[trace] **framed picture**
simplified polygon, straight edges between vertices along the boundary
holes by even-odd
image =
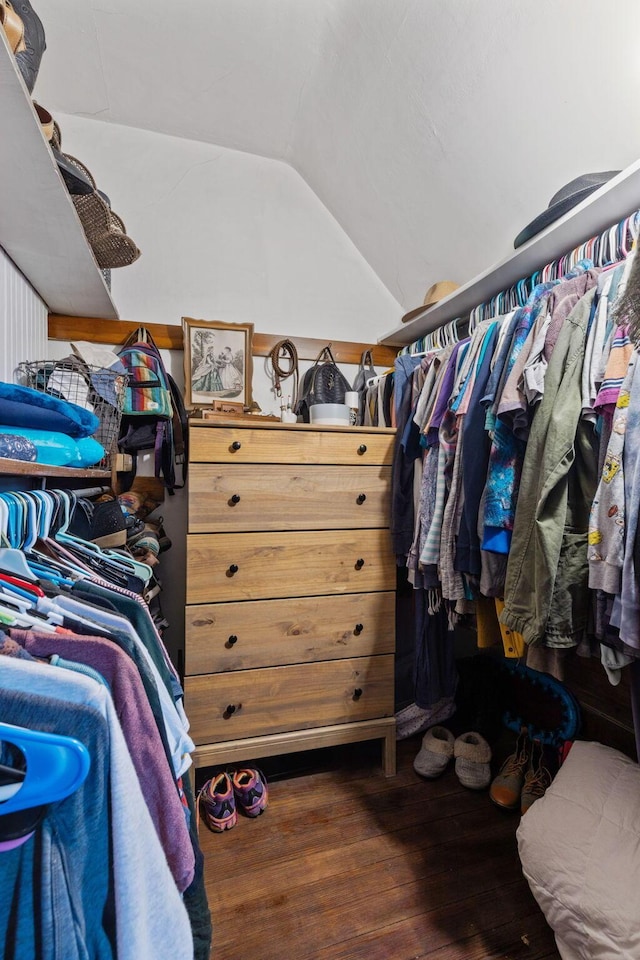
[[[213,406],[219,401],[230,401],[248,408],[252,401],[252,352],[253,324],[226,323],[218,321],[199,320],[183,317],[185,385],[185,406],[189,409]]]

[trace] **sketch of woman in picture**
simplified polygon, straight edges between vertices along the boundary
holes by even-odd
[[[223,386],[213,344],[212,342],[204,354],[202,358],[193,371],[192,380],[192,389],[199,393],[211,393],[221,391]]]
[[[238,369],[234,362],[234,356],[231,347],[227,346],[219,353],[217,360],[222,387],[226,391],[241,392],[243,385],[243,378],[242,371]]]

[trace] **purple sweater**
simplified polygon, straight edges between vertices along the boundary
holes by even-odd
[[[191,884],[194,874],[194,855],[184,811],[177,789],[140,676],[133,662],[123,650],[110,640],[98,637],[79,636],[69,631],[61,630],[55,634],[39,634],[35,631],[12,630],[10,636],[35,657],[48,657],[55,654],[92,667],[102,675],[109,685],[116,712],[153,822],[178,889],[182,892]]]

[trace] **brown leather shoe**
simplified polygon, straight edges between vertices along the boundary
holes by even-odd
[[[515,750],[504,762],[499,772],[491,783],[490,792],[490,798],[497,805],[503,808],[513,810],[519,809],[525,777],[530,761],[530,750],[526,731],[522,730],[518,737]]]
[[[529,766],[525,775],[520,801],[521,814],[524,815],[533,803],[543,795],[552,782],[552,775],[545,762],[544,751],[542,745],[539,741],[534,741],[531,749]]]

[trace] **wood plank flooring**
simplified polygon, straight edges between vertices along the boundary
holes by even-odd
[[[515,839],[518,818],[493,807],[486,793],[474,793],[460,786],[452,765],[440,779],[428,783],[416,775],[411,764],[421,742],[419,737],[398,744],[398,776],[386,780],[380,773],[377,744],[361,744],[261,762],[270,784],[270,807],[255,821],[240,816],[237,826],[224,834],[212,834],[201,822],[200,837],[206,860],[205,877],[214,926],[213,957],[218,960],[397,960],[551,960],[559,957],[553,937],[522,876]],[[198,771],[198,787],[211,771]]]

